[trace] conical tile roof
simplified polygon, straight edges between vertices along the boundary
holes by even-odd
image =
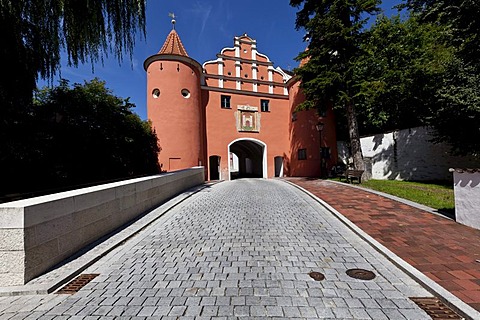
[[[168,54],[179,55],[188,57],[188,55],[183,45],[177,32],[176,32],[174,28],[169,34],[164,44],[158,53],[159,54]]]

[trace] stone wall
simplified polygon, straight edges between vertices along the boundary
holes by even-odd
[[[128,180],[28,199],[0,204],[0,286],[22,285],[56,265],[87,245],[106,235],[145,212],[152,209],[161,203],[185,190],[204,182],[204,167],[194,168],[152,176]]]
[[[455,211],[456,221],[465,225],[478,229],[480,229],[480,169],[472,170],[452,169],[454,178]]]
[[[471,157],[460,157],[449,155],[449,146],[444,144],[435,144],[429,141],[434,137],[428,128],[422,127],[414,128],[396,131],[388,133],[369,136],[361,138],[361,143],[363,155],[371,164],[371,178],[383,180],[413,180],[417,181],[440,180],[452,180],[452,176],[448,169],[454,167],[475,168],[480,167],[479,160]],[[345,143],[339,141],[339,156],[341,161],[347,163],[348,150]]]

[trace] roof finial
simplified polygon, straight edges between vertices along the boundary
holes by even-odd
[[[175,30],[176,19],[175,21],[176,15],[173,13],[169,13],[169,17],[173,18],[172,19],[171,21],[173,30]]]

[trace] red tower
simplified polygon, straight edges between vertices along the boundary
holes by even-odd
[[[172,29],[159,53],[146,59],[144,66],[147,73],[147,105],[148,115],[158,135],[161,149],[158,161],[164,171],[171,171],[201,165],[206,168],[206,178],[210,180],[226,180],[246,177],[325,176],[336,162],[337,157],[335,131],[335,120],[331,108],[305,111],[297,111],[297,107],[305,98],[299,86],[299,80],[289,72],[275,66],[268,56],[258,51],[256,40],[245,34],[234,38],[234,46],[224,48],[216,55],[216,59],[207,61],[202,65],[188,56],[176,31]]]
[[[147,58],[144,63],[144,67],[147,73],[147,111],[148,117],[151,121],[159,139],[161,151],[159,155],[159,163],[163,170],[169,171],[201,165],[205,164],[203,155],[204,137],[204,119],[201,104],[201,87],[202,67],[198,62],[189,57],[175,29],[173,29],[168,36],[163,46],[158,53]]]

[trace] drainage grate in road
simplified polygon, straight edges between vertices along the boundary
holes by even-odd
[[[71,281],[66,285],[58,291],[55,293],[60,294],[73,294],[77,292],[86,285],[92,280],[100,274],[81,274]]]
[[[411,300],[413,301],[430,316],[433,320],[438,320],[465,319],[460,316],[447,306],[438,299],[434,297],[412,297]]]
[[[322,273],[313,271],[312,270],[309,274],[309,276],[315,280],[316,281],[320,281],[325,279],[325,277]]]
[[[373,272],[368,270],[362,269],[350,269],[346,271],[346,273],[347,275],[353,278],[363,280],[371,280],[375,278],[376,276]]]

